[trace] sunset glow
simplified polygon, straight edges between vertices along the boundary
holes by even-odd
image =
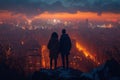
[[[47,19],[52,18],[52,19],[56,18],[61,19],[84,19],[89,18],[87,19],[97,20],[95,19],[100,20],[108,19],[106,20],[111,19],[113,20],[120,19],[120,14],[108,13],[104,13],[100,16],[96,14],[98,13],[88,12],[82,12],[78,11],[78,12],[71,14],[73,13],[67,13],[63,12],[59,13],[53,13],[45,12],[34,17],[34,19]]]
[[[26,19],[28,17],[26,15],[21,13],[17,13],[17,14],[13,12],[4,10],[2,12],[0,9],[0,19]]]
[[[0,19],[16,19],[17,20],[22,19],[27,20],[30,24],[32,20],[41,19],[46,19],[44,20],[49,19],[70,19],[68,20],[73,19],[81,19],[79,20],[88,19],[101,21],[105,20],[103,21],[114,21],[115,22],[119,20],[120,18],[120,14],[110,13],[103,13],[100,15],[96,14],[98,13],[90,12],[82,12],[78,11],[75,13],[60,12],[53,13],[47,12],[47,11],[40,14],[38,14],[30,17],[32,18],[29,19],[30,16],[28,16],[24,14],[21,13],[17,14],[19,13],[15,14],[14,12],[6,11],[0,11]]]

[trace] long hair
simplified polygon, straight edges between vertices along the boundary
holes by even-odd
[[[58,34],[55,32],[53,32],[51,36],[51,39],[56,38],[54,39],[58,39]]]

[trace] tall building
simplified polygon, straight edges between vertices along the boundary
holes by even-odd
[[[39,70],[42,66],[42,60],[41,47],[38,42],[37,40],[31,39],[32,40],[28,40],[26,43],[26,67],[25,68],[27,72],[33,72]]]

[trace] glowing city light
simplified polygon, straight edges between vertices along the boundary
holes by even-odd
[[[46,46],[44,44],[42,47],[42,65],[45,69],[46,65],[45,58],[44,53],[45,55]]]
[[[27,19],[28,25],[31,25],[32,21],[31,19]]]
[[[89,59],[90,59],[97,64],[99,63],[100,64],[95,58],[95,56],[94,56],[85,49],[87,48],[85,48],[82,46],[81,46],[79,42],[76,42],[76,48],[79,49],[77,50],[81,52],[82,51],[86,58]]]

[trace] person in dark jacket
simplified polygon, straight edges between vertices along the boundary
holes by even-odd
[[[62,62],[63,68],[68,68],[69,66],[69,61],[68,57],[70,53],[71,48],[72,44],[71,46],[71,40],[68,34],[67,34],[65,29],[63,29],[62,32],[62,34],[60,38],[60,50]],[[65,63],[66,61],[66,65]]]
[[[53,32],[47,46],[49,50],[50,64],[50,69],[52,69],[52,62],[54,59],[54,70],[57,66],[57,62],[59,50],[59,45],[58,34],[55,32]]]

